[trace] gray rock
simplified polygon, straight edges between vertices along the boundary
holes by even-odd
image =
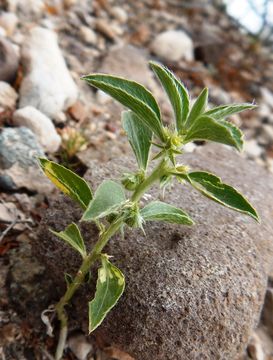
[[[151,51],[161,59],[168,61],[178,61],[182,59],[188,61],[192,61],[194,57],[194,49],[192,40],[184,31],[178,30],[168,30],[156,36],[151,45]]]
[[[195,43],[195,59],[203,62],[206,64],[213,64],[217,65],[222,57],[223,57],[223,53],[222,49],[224,44],[227,46],[224,42],[223,37],[223,30],[219,26],[215,24],[211,24],[210,22],[203,22],[201,26],[196,24],[195,39],[194,37]]]
[[[153,74],[149,68],[147,61],[148,57],[145,51],[133,46],[129,45],[122,46],[115,46],[111,48],[107,55],[103,60],[101,65],[98,70],[103,73],[113,74],[139,82],[145,86],[150,87],[154,85]]]
[[[242,159],[237,153],[220,146],[205,146],[200,151],[182,156],[185,164],[190,164],[192,168],[210,171],[222,176],[223,181],[235,186],[246,195],[259,211],[262,221],[262,226],[246,216],[223,207],[203,197],[190,188],[175,185],[172,190],[166,192],[166,202],[182,207],[192,216],[196,223],[192,228],[153,222],[145,226],[146,238],[141,231],[126,230],[124,239],[119,235],[114,237],[104,251],[113,256],[113,261],[125,274],[127,283],[124,295],[102,325],[96,330],[95,335],[101,336],[108,342],[129,353],[137,359],[177,360],[186,359],[233,360],[245,347],[249,337],[258,320],[266,288],[266,275],[272,267],[273,245],[272,201],[273,187],[272,177],[262,168],[251,162]],[[74,274],[80,262],[79,256],[63,243],[49,233],[48,227],[60,231],[72,221],[78,221],[82,212],[68,199],[60,197],[50,208],[41,224],[40,230],[33,251],[46,265],[56,284],[62,286],[64,270]],[[104,178],[119,178],[121,169],[128,171],[132,169],[132,159],[125,159],[113,162],[102,167],[100,163],[90,162],[90,169],[87,176],[95,189]],[[71,311],[72,320],[87,330],[87,303],[92,297],[94,286],[89,289],[82,289],[73,302],[75,307]],[[93,245],[96,238],[96,232],[93,227],[87,224],[81,224],[83,233],[89,248]],[[149,193],[155,198],[159,190],[155,189]]]
[[[26,106],[25,108],[19,109],[13,113],[13,124],[17,126],[24,126],[28,128],[33,131],[33,132],[37,137],[40,143],[46,152],[50,152],[53,153],[57,151],[61,143],[61,138],[58,134],[55,128],[51,119],[35,108],[31,106]]]
[[[0,37],[0,81],[4,81],[10,83],[14,81],[16,77],[19,63],[19,58],[16,52],[13,47],[12,43],[10,42],[6,39],[2,37]]]
[[[38,27],[32,28],[23,45],[22,52],[22,61],[25,71],[25,75],[20,90],[20,107],[24,107],[30,105],[36,108],[51,118],[56,116],[62,111],[68,108],[76,102],[78,94],[77,88],[67,68],[58,44],[56,35],[53,31]]]
[[[44,152],[38,143],[36,138],[32,131],[24,127],[20,127],[18,128],[4,128],[0,135],[0,188],[3,190],[16,190],[21,188],[25,188],[31,191],[37,191],[43,193],[48,193],[53,187],[46,181],[44,176],[38,167],[36,156],[44,156]]]
[[[168,101],[165,94],[162,90],[161,87],[155,79],[153,73],[150,69],[148,65],[148,56],[147,52],[134,46],[128,45],[114,46],[110,49],[97,70],[99,72],[113,74],[136,81],[148,88],[153,94],[157,99],[161,105],[161,107],[170,108]],[[105,100],[107,103],[107,96],[99,95],[101,99]],[[119,115],[119,111],[117,114]]]
[[[14,88],[9,85],[8,83],[1,81],[0,82],[0,107],[4,108],[5,109],[9,109],[14,110],[16,106],[16,102],[18,97],[18,95],[14,89]]]

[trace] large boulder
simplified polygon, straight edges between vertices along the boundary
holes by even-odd
[[[30,105],[36,108],[51,118],[57,117],[60,112],[67,109],[76,102],[78,94],[78,89],[71,76],[67,67],[60,49],[58,45],[57,36],[53,31],[39,27],[33,27],[23,43],[22,52],[22,62],[25,74],[20,89],[20,108]]]
[[[273,251],[273,180],[264,169],[259,167],[254,163],[243,159],[237,153],[222,146],[204,146],[200,151],[183,155],[183,162],[189,164],[195,169],[201,169],[213,172],[221,176],[224,181],[236,187],[245,194],[256,207],[262,219],[262,225],[258,224],[251,218],[223,207],[203,197],[188,186],[177,185],[166,191],[165,200],[186,210],[197,223],[193,227],[181,226],[156,222],[145,225],[146,237],[141,231],[126,229],[124,239],[119,234],[112,239],[104,251],[113,256],[112,260],[126,275],[126,289],[124,295],[101,326],[95,331],[95,335],[123,349],[139,360],[179,360],[184,359],[233,360],[244,349],[252,330],[258,322],[266,288],[267,274],[272,267]],[[75,273],[80,263],[79,256],[65,244],[58,240],[48,231],[48,227],[61,232],[71,221],[78,221],[81,215],[81,210],[67,198],[61,196],[51,204],[42,222],[34,247],[34,253],[46,264],[48,276],[54,279],[57,289],[64,290],[63,272]],[[103,165],[97,162],[90,162],[87,177],[94,189],[105,178],[120,179],[120,172],[132,170],[132,159],[123,159]],[[87,305],[94,293],[94,283],[89,287],[82,288],[73,300],[74,307],[70,311],[71,322],[87,330]],[[98,237],[95,229],[89,224],[82,224],[82,231],[90,249]],[[158,188],[149,191],[153,199],[157,197]]]

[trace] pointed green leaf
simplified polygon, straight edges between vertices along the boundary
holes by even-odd
[[[116,209],[126,200],[123,188],[121,185],[111,180],[105,180],[100,184],[95,193],[93,199],[90,203],[84,214],[83,213],[82,221],[88,221],[98,219],[104,217],[108,215]]]
[[[200,93],[198,97],[195,101],[192,107],[187,120],[186,125],[189,127],[193,125],[198,118],[199,117],[203,114],[207,106],[208,100],[208,89],[206,88],[205,87],[201,93]]]
[[[171,223],[175,223],[179,224],[190,225],[194,224],[193,220],[189,217],[189,215],[180,209],[166,203],[158,201],[155,201],[148,204],[148,205],[141,209],[140,213],[144,220],[151,221],[153,220],[158,221],[165,221]]]
[[[241,130],[232,123],[227,121],[222,120],[221,122],[220,120],[220,124],[224,126],[231,132],[233,139],[234,140],[236,144],[236,148],[239,150],[242,150],[244,144],[243,137],[244,136]]]
[[[135,114],[130,111],[127,111],[122,113],[122,124],[124,129],[127,134],[128,138],[136,157],[138,164],[140,168],[146,170],[148,162],[151,144],[152,138],[152,133],[149,128],[144,125]]]
[[[94,299],[89,303],[89,333],[95,330],[102,322],[106,316],[109,311],[114,307],[121,296],[124,290],[125,286],[125,281],[124,276],[120,270],[115,266],[111,264],[106,255],[102,255],[102,267],[99,268],[98,273],[98,278],[96,287],[96,291]]]
[[[251,110],[257,107],[255,106],[257,105],[246,103],[242,103],[244,104],[231,104],[218,106],[207,111],[203,114],[209,116],[217,120],[223,119],[234,114],[239,113],[246,110]]]
[[[188,130],[186,134],[184,139],[184,143],[186,143],[197,140],[203,140],[212,141],[229,145],[235,147],[238,151],[242,150],[243,141],[241,131],[234,125],[225,121],[218,121],[208,116],[202,116],[198,118]]]
[[[65,241],[82,255],[83,259],[86,255],[86,250],[84,242],[79,229],[75,223],[71,223],[73,224],[68,225],[64,231],[58,232],[51,230],[50,231],[55,235]]]
[[[127,80],[122,78],[103,74],[91,74],[83,77],[88,83],[105,92],[135,113],[143,123],[163,141],[164,141],[165,137],[161,120],[160,111],[157,103],[152,94],[144,87],[136,82]]]
[[[67,195],[80,204],[83,209],[87,207],[89,203],[92,199],[92,193],[90,188],[84,179],[79,176],[70,170],[59,164],[48,160],[44,158],[39,158],[39,163],[41,168],[45,174],[53,183],[56,187],[60,189],[63,193]]]
[[[176,127],[178,132],[182,130],[183,125],[186,121],[188,115],[189,109],[189,96],[187,91],[183,84],[178,80],[172,72],[165,67],[155,62],[150,61],[151,67],[157,76],[162,85],[166,92],[169,98],[173,108],[176,120]]]
[[[248,201],[246,198],[235,189],[233,187],[223,183],[220,178],[210,173],[199,171],[195,172],[190,172],[184,177],[190,184],[204,195],[213,200],[223,205],[232,209],[246,214],[252,217],[259,222],[259,217],[256,211]]]

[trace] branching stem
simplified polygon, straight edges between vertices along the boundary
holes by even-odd
[[[56,352],[55,356],[55,360],[61,360],[62,358],[67,336],[68,322],[65,306],[67,305],[77,290],[84,282],[86,275],[91,267],[95,262],[112,236],[119,231],[124,221],[124,217],[122,215],[109,225],[109,226],[100,236],[92,251],[84,258],[80,268],[70,285],[68,287],[64,295],[56,305],[55,307],[58,318],[60,322],[60,333]],[[131,198],[131,201],[137,203],[148,189],[166,173],[166,160],[162,160],[156,168],[152,172],[136,189]]]

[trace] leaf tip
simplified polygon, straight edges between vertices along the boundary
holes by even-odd
[[[257,211],[255,211],[257,210],[253,208],[253,210],[250,214],[251,217],[259,224],[261,224],[261,219]]]

